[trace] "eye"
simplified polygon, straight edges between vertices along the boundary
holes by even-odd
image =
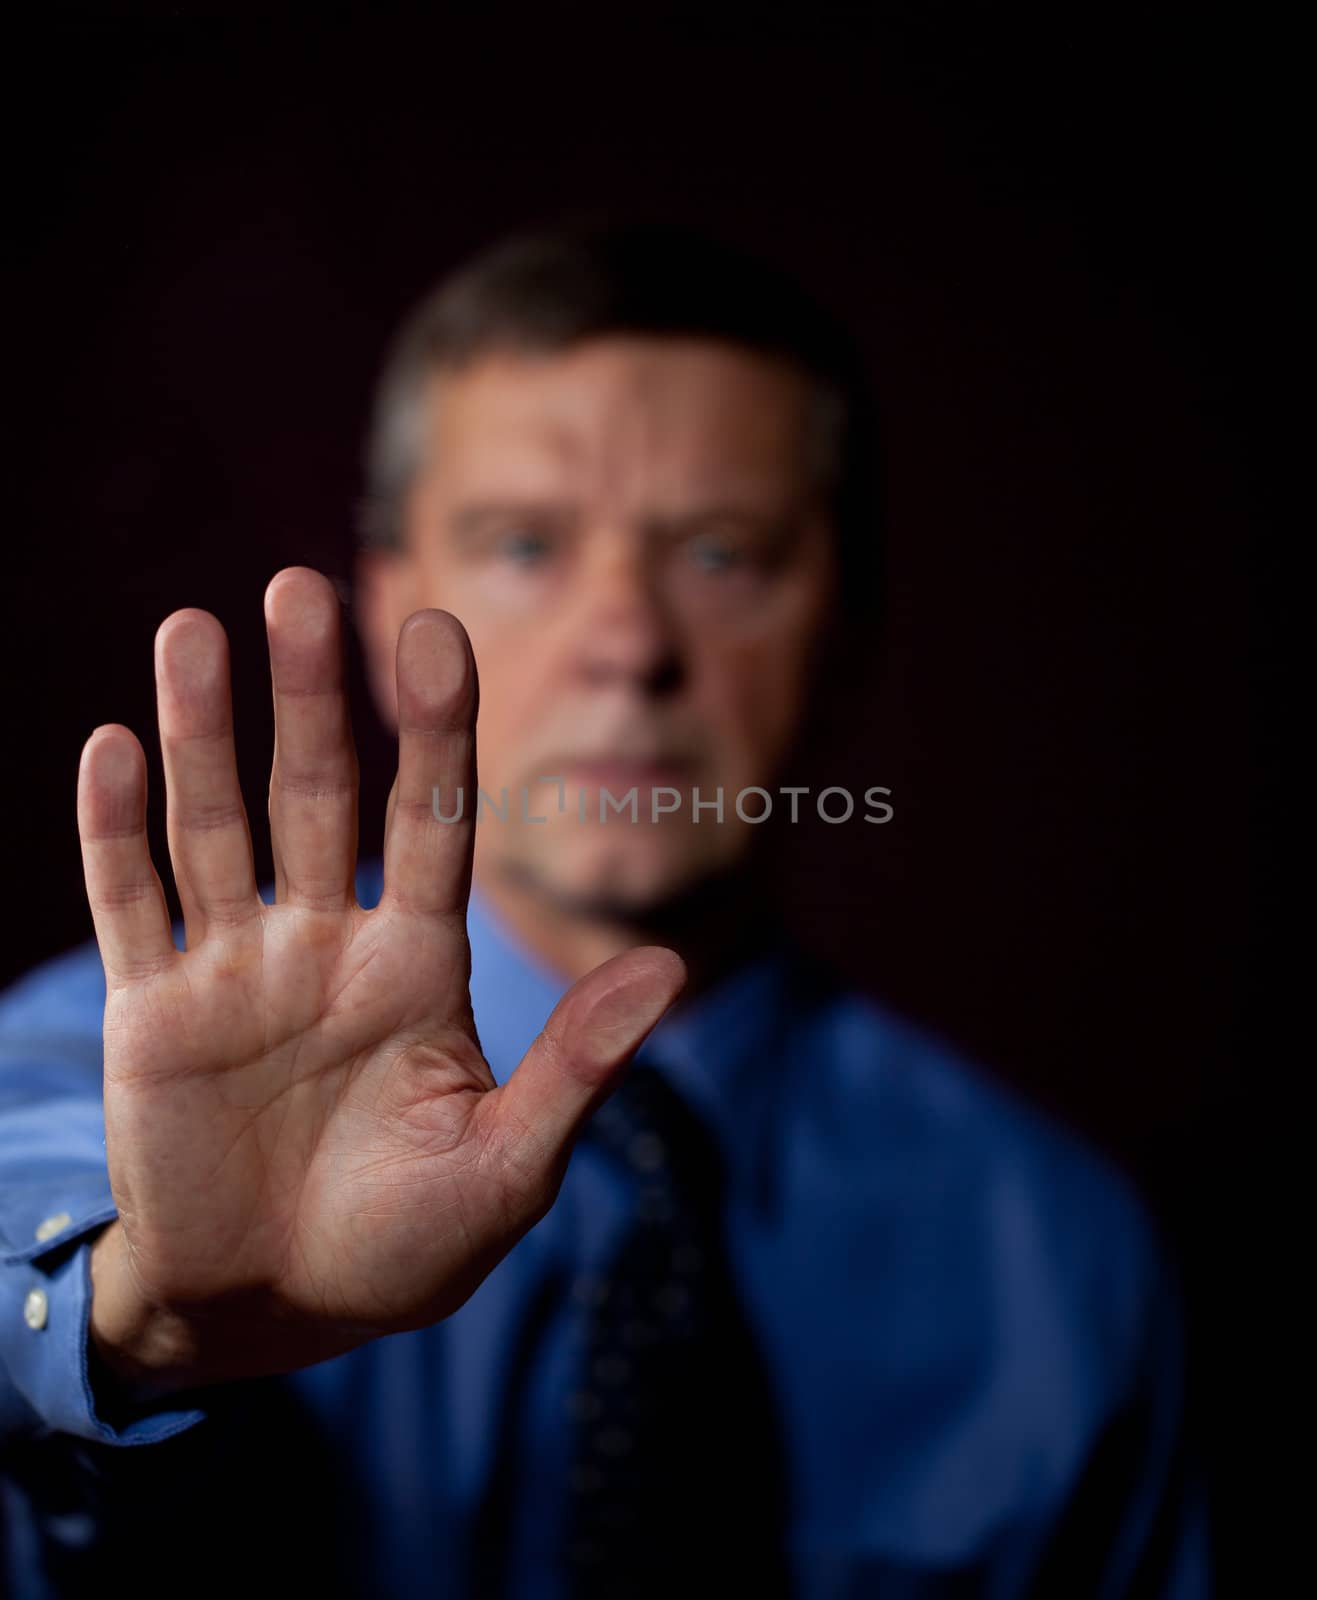
[[[543,563],[552,552],[551,541],[543,534],[532,528],[517,528],[500,535],[495,543],[496,554],[520,567],[532,567]]]
[[[714,535],[701,535],[690,541],[688,548],[692,562],[701,571],[714,574],[732,570],[744,564],[743,554],[732,540]]]

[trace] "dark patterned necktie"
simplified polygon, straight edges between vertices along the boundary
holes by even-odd
[[[565,1549],[569,1592],[578,1600],[630,1600],[713,1591],[711,1583],[753,1597],[790,1594],[782,1548],[787,1509],[784,1464],[771,1391],[737,1298],[723,1243],[723,1176],[717,1147],[696,1115],[654,1066],[638,1062],[594,1117],[584,1137],[624,1170],[632,1186],[635,1211],[608,1271],[577,1280],[578,1385],[566,1399],[573,1439]]]

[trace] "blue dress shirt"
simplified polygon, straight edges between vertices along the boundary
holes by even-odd
[[[727,1225],[733,1272],[777,1395],[792,1487],[787,1543],[800,1600],[1133,1596],[1197,1600],[1209,1591],[1200,1483],[1184,1446],[1180,1307],[1164,1253],[1130,1184],[1093,1151],[937,1040],[869,999],[834,987],[783,947],[662,1022],[642,1049],[706,1120],[727,1162]],[[575,1150],[558,1200],[457,1313],[432,1327],[383,1339],[296,1374],[196,1391],[112,1420],[100,1415],[86,1360],[90,1245],[115,1212],[106,1171],[101,1090],[102,966],[93,943],[37,968],[0,997],[0,1592],[25,1600],[73,1591],[60,1574],[93,1571],[106,1519],[136,1588],[178,1592],[230,1560],[257,1585],[280,1550],[292,1581],[317,1573],[320,1594],[483,1597],[494,1550],[512,1600],[563,1600],[550,1554],[564,1514],[573,1348],[562,1293],[587,1292],[626,1224],[626,1199],[613,1168],[585,1143]],[[471,901],[472,1001],[482,1047],[499,1083],[513,1071],[566,986],[499,927],[477,891]],[[361,903],[379,898],[379,866],[359,873]]]

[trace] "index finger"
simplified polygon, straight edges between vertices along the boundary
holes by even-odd
[[[476,794],[475,726],[478,703],[478,681],[471,645],[462,624],[448,612],[432,609],[412,614],[399,633],[396,661],[398,696],[399,764],[384,845],[384,899],[430,914],[465,914],[470,892]]]

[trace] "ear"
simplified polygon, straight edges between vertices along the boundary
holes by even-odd
[[[354,603],[355,620],[362,643],[369,685],[379,714],[388,728],[395,733],[398,725],[396,674],[397,637],[406,618],[421,606],[414,558],[402,551],[371,549],[357,553],[355,568]]]

